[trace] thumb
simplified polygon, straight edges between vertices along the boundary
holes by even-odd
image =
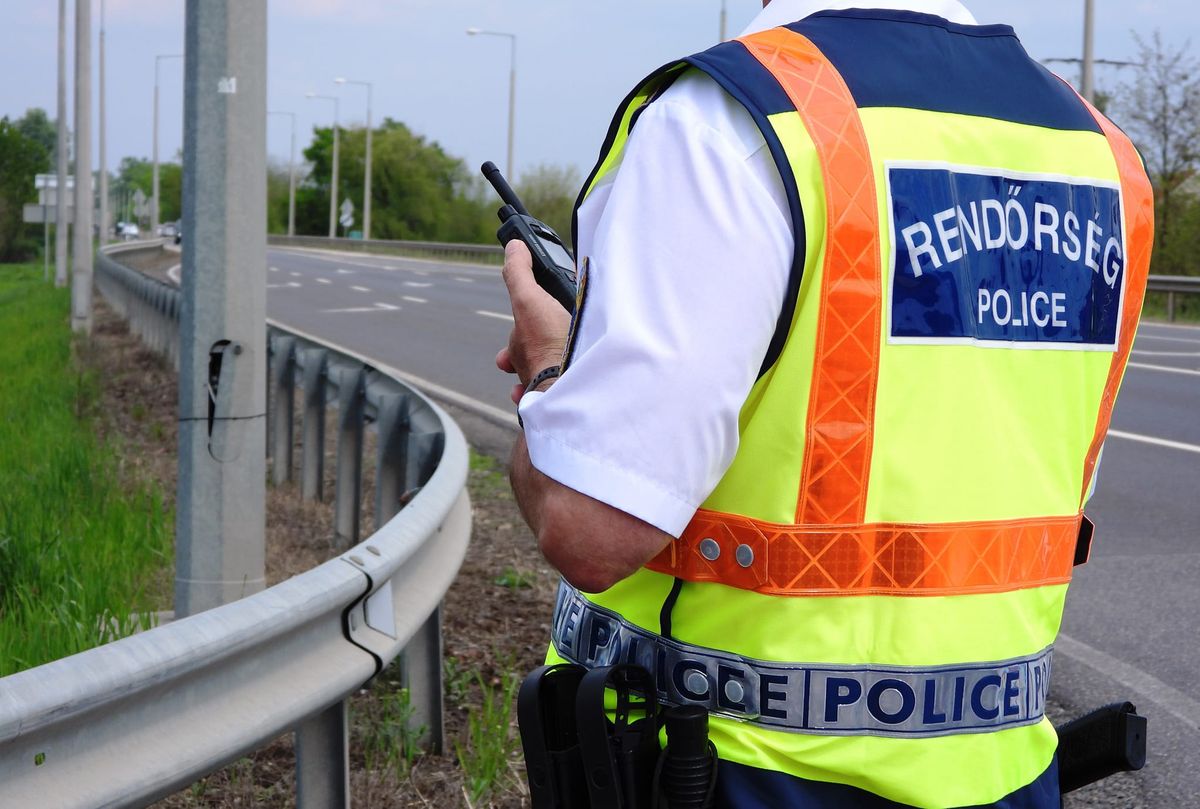
[[[505,260],[502,276],[509,293],[510,299],[515,300],[526,295],[537,285],[532,271],[532,258],[527,246],[518,239],[514,239],[505,244]]]

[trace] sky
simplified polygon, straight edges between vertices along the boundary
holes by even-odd
[[[469,26],[517,35],[516,174],[540,164],[575,165],[583,175],[591,168],[615,107],[637,81],[662,63],[706,48],[718,40],[721,0],[298,0],[271,0],[268,12],[268,109],[296,113],[298,152],[310,141],[312,127],[331,123],[332,103],[304,98],[307,91],[340,96],[342,124],[361,124],[366,118],[366,88],[333,84],[335,76],[373,82],[373,119],[396,118],[475,168],[489,158],[504,166],[507,134],[509,39],[465,34]],[[184,0],[104,0],[106,18],[108,153],[110,171],[123,156],[149,157],[152,150],[152,109],[155,54],[182,53]],[[18,117],[32,106],[55,112],[57,4],[51,0],[0,0],[0,116]],[[1158,30],[1169,45],[1200,47],[1200,4],[1195,0],[1096,0],[1096,57],[1126,61],[1136,54],[1133,32],[1148,37]],[[1012,23],[1031,55],[1040,59],[1080,56],[1084,0],[964,0],[981,23]],[[179,153],[182,142],[182,60],[161,62],[160,154],[166,159]],[[272,116],[268,122],[268,150],[273,160],[287,163],[291,128],[287,116]],[[739,33],[761,8],[761,0],[727,0],[729,36]],[[1097,67],[1098,87],[1114,86],[1122,79],[1119,68]],[[98,34],[101,0],[93,0],[93,31]],[[1079,70],[1071,65],[1051,65],[1072,80]]]

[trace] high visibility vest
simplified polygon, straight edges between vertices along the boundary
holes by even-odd
[[[622,104],[581,200],[616,169],[639,110],[687,69],[699,69],[717,81],[756,120],[779,168],[792,212],[797,253],[778,330],[740,416],[740,445],[731,466],[678,541],[646,567],[601,595],[560,588],[549,658],[595,666],[638,661],[654,671],[662,701],[707,706],[712,739],[724,760],[816,781],[850,785],[901,803],[925,808],[998,802],[1051,772],[1057,737],[1044,714],[1052,650],[1079,542],[1082,511],[1141,312],[1152,241],[1153,200],[1145,171],[1130,141],[1067,86],[1028,57],[1008,26],[963,26],[907,12],[838,11],[728,42],[658,70]]]

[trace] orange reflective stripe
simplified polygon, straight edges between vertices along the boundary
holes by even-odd
[[[1071,578],[1080,516],[927,525],[881,524],[841,527],[777,525],[734,515],[699,511],[685,533],[647,566],[652,570],[693,582],[713,582],[773,596],[855,596],[859,595],[936,596],[1005,592],[1068,582]]]
[[[778,81],[800,114],[819,154],[825,188],[827,212],[826,246],[812,386],[806,429],[806,446],[795,519],[797,523],[841,524],[860,523],[864,517],[872,450],[881,322],[881,254],[874,167],[856,103],[838,71],[809,39],[786,29],[777,28],[738,40]]]
[[[1129,357],[1143,304],[1150,267],[1154,233],[1154,207],[1153,190],[1137,152],[1129,138],[1085,100],[1081,98],[1102,129],[1114,154],[1120,175],[1127,256],[1126,271],[1126,292],[1121,319],[1119,345],[1112,359],[1094,435],[1085,463],[1081,504],[1086,497],[1098,458],[1109,428],[1117,394]]]

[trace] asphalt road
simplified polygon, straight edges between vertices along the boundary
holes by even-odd
[[[1200,328],[1147,323],[1140,329],[1103,457],[1099,485],[1088,510],[1098,527],[1092,560],[1075,573],[1054,662],[1054,699],[1070,715],[1107,703],[1128,699],[1150,718],[1150,759],[1145,772],[1107,781],[1103,789],[1081,792],[1067,806],[1200,807],[1200,590],[1200,345]],[[481,405],[499,419],[510,418],[509,379],[494,368],[493,357],[507,339],[512,317],[498,269],[387,257],[273,250],[269,251],[268,310],[270,318],[401,370]]]

